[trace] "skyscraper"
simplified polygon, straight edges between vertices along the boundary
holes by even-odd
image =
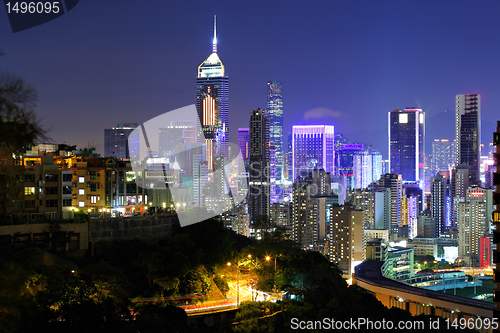
[[[197,98],[196,105],[207,147],[207,160],[211,171],[213,168],[213,163],[215,155],[228,156],[228,135],[229,131],[228,116],[229,111],[228,104],[228,78],[225,74],[225,68],[217,53],[216,22],[214,17],[214,34],[212,54],[198,67],[197,82]]]
[[[449,184],[448,180],[438,173],[432,180],[431,185],[431,216],[435,221],[435,236],[436,238],[445,232],[446,228],[450,226],[449,223],[449,208],[447,204],[450,200],[449,193]]]
[[[354,187],[354,155],[358,152],[363,152],[363,144],[343,144],[341,149],[335,151],[336,169],[336,175],[346,178],[346,183],[348,188],[353,189]]]
[[[373,181],[377,181],[382,175],[382,157],[380,153],[376,151],[355,151],[353,158],[352,172],[354,180],[353,185],[353,189],[364,189],[368,187]]]
[[[345,279],[352,277],[354,264],[363,261],[363,224],[362,211],[357,209],[353,205],[347,204],[345,205],[333,205],[330,209],[331,218],[329,252],[330,261],[337,263],[338,267],[342,272]]]
[[[269,154],[269,120],[263,110],[257,109],[252,112],[250,119],[250,152],[249,183],[249,212],[251,224],[254,224],[262,218],[269,217],[270,201],[270,174],[269,169],[270,165]]]
[[[450,166],[454,164],[453,155],[453,151],[454,145],[452,141],[445,139],[435,139],[432,145],[432,152],[431,167],[432,173],[434,176],[437,172],[449,170]]]
[[[238,143],[242,156],[243,159],[248,159],[250,155],[250,133],[249,128],[238,128]]]
[[[424,173],[425,113],[420,108],[406,108],[402,111],[397,109],[388,113],[389,149],[389,165],[391,173],[402,175],[403,181],[420,181],[423,185]]]
[[[459,257],[469,266],[479,261],[480,257],[479,238],[485,234],[489,233],[489,222],[492,216],[493,200],[493,195],[492,190],[476,187],[472,187],[467,190],[466,202],[459,202],[458,209],[459,213],[458,228],[459,233],[458,252]]]
[[[459,165],[464,163],[469,166],[469,175],[471,184],[478,184],[480,181],[480,145],[481,141],[480,132],[480,95],[476,94],[468,95],[456,95],[456,116],[455,120],[456,128],[456,158],[455,165]]]
[[[281,182],[283,175],[283,156],[284,152],[283,141],[283,111],[282,90],[282,86],[281,82],[275,81],[268,82],[267,103],[267,115],[269,119],[269,124],[270,144],[275,147],[275,175],[276,181]]]
[[[117,126],[111,129],[105,129],[104,132],[105,139],[104,140],[104,157],[112,156],[118,158],[130,158],[128,140],[129,135],[134,129],[138,127],[138,123],[118,123]]]
[[[383,229],[389,229],[391,233],[398,233],[401,223],[401,204],[403,193],[401,175],[393,174],[386,174],[381,176],[380,180],[378,180],[378,185],[381,191],[385,194],[379,198],[383,200],[383,205],[382,209],[384,217]],[[378,199],[376,194],[376,229],[378,229],[377,222],[378,209],[377,204]]]
[[[293,126],[292,133],[293,175],[294,182],[299,175],[308,173],[315,169],[323,169],[327,172],[334,173],[334,127],[327,125],[301,125],[299,126]]]

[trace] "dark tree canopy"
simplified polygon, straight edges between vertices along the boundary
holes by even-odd
[[[41,140],[47,140],[46,132],[40,125],[35,112],[37,97],[36,90],[22,79],[0,70],[0,148],[2,148],[4,154],[19,154],[29,145]]]

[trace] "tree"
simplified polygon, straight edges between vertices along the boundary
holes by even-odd
[[[0,120],[0,148],[4,148],[3,153],[6,157],[13,153],[16,155],[22,153],[26,146],[33,144],[38,140],[47,140],[46,132],[41,126],[34,110],[36,106],[37,96],[36,90],[22,79],[4,72],[0,74]]]

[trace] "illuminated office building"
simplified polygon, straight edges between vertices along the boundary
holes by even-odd
[[[216,22],[214,18],[214,34],[212,54],[198,67],[197,82],[197,98],[196,105],[207,147],[207,158],[210,170],[213,169],[214,156],[219,155],[224,156],[228,156],[228,136],[229,132],[228,119],[228,92],[229,80],[225,73],[225,68],[217,53]]]
[[[129,135],[138,125],[137,123],[118,123],[117,126],[111,129],[104,129],[104,157],[130,158],[130,155],[128,143],[128,139]]]
[[[299,175],[309,174],[314,169],[323,169],[327,172],[334,173],[334,126],[324,125],[301,125],[293,127],[292,131],[293,175],[294,182]]]
[[[275,149],[275,164],[274,168],[275,178],[277,182],[281,182],[283,175],[283,156],[284,152],[283,141],[283,111],[282,90],[282,86],[281,82],[274,81],[268,82],[267,103],[267,115],[269,119],[269,125],[270,143]]]
[[[363,145],[359,144],[343,144],[342,149],[335,151],[336,169],[336,173],[338,176],[345,177],[347,186],[348,188],[353,189],[354,187],[354,155],[358,153],[363,151]]]
[[[476,94],[468,95],[456,95],[456,120],[456,156],[455,165],[466,164],[469,166],[469,176],[471,185],[480,183],[480,146],[481,142],[480,131],[480,95]]]
[[[425,114],[420,108],[406,108],[402,111],[397,109],[388,113],[389,149],[389,167],[391,173],[402,175],[403,181],[419,181],[422,185],[424,180],[425,122]]]
[[[249,128],[238,128],[238,143],[242,156],[243,159],[248,159],[250,155],[250,132]]]
[[[440,171],[445,171],[449,170],[452,165],[454,165],[454,144],[452,141],[445,139],[435,139],[432,144],[431,173],[433,175]]]
[[[353,188],[358,189],[364,189],[368,187],[372,182],[377,180],[381,177],[382,173],[382,158],[380,153],[375,151],[370,152],[366,151],[356,151],[353,156],[353,167],[352,165],[354,181]]]

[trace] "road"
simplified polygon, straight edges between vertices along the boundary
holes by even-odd
[[[227,298],[216,300],[210,300],[193,304],[186,305],[181,307],[186,311],[189,316],[212,313],[237,309],[238,297],[238,292],[239,294],[239,304],[253,300],[256,301],[264,301],[274,299],[276,299],[276,296],[273,297],[266,292],[255,290],[252,286],[255,282],[251,276],[241,276],[239,283],[239,292],[237,286],[237,281],[235,280],[228,283],[229,287],[229,290],[226,294]]]

